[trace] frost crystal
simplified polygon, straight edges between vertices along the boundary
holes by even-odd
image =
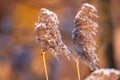
[[[99,70],[95,70],[92,74],[88,76],[85,80],[120,80],[117,78],[120,78],[120,71],[112,69],[97,69]]]
[[[44,8],[43,7],[40,11],[40,15],[38,23],[36,24],[35,31],[35,35],[37,42],[38,43],[40,47],[43,52],[48,51],[54,55],[56,57],[58,56],[56,55],[62,54],[60,55],[65,55],[68,59],[72,56],[70,54],[71,52],[63,42],[62,42],[60,33],[58,29],[59,23],[59,21],[57,15],[51,11],[48,10]]]
[[[91,69],[93,70],[97,69],[97,65],[96,67],[98,59],[96,54],[95,53],[96,47],[96,43],[94,38],[96,34],[98,26],[98,25],[95,21],[95,20],[98,16],[95,13],[97,12],[96,8],[93,5],[86,3],[84,4],[83,4],[75,17],[75,22],[74,20],[75,26],[75,30],[74,28],[72,37],[75,48],[82,61],[83,61],[90,66]]]

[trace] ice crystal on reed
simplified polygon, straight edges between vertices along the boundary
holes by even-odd
[[[36,23],[35,31],[35,35],[37,42],[38,43],[40,47],[43,52],[48,51],[51,53],[57,58],[57,55],[62,54],[60,55],[65,55],[69,60],[71,56],[70,54],[71,52],[68,48],[63,42],[61,38],[61,36],[58,28],[59,26],[59,21],[57,15],[51,11],[48,10],[44,8],[43,7],[40,11],[40,15],[39,18],[38,23]]]
[[[95,21],[95,20],[98,16],[96,14],[97,10],[93,5],[86,3],[84,4],[83,4],[75,17],[74,24],[75,22],[75,30],[74,28],[72,37],[75,48],[82,61],[83,61],[90,66],[91,69],[93,70],[97,69],[97,66],[96,66],[98,59],[96,53],[95,55],[96,45],[95,38],[94,40],[97,31],[98,25]]]

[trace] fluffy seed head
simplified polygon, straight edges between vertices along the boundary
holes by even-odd
[[[117,78],[120,78],[120,71],[119,70],[111,69],[100,69],[96,70],[89,75],[85,80],[120,80]]]
[[[97,65],[96,67],[98,59],[96,53],[95,55],[96,45],[95,38],[94,40],[97,31],[98,25],[95,21],[95,20],[98,16],[96,15],[96,11],[97,11],[95,7],[93,5],[86,3],[82,5],[80,9],[77,13],[75,17],[74,24],[75,22],[75,30],[74,28],[72,37],[75,48],[82,61],[83,61],[87,64],[89,65],[92,70],[97,69]]]
[[[68,59],[70,58],[70,54],[71,52],[67,47],[62,41],[60,33],[58,29],[59,23],[59,21],[57,15],[51,11],[48,10],[44,8],[43,7],[40,11],[40,14],[38,23],[36,23],[35,32],[35,34],[36,40],[40,47],[43,52],[46,51],[50,51],[48,52],[52,53],[56,58],[58,54],[60,54],[65,55]]]

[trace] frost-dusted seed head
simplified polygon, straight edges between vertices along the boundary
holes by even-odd
[[[120,78],[120,71],[119,70],[109,69],[99,69],[97,70],[93,71],[95,72],[91,72],[93,73],[89,75],[85,80],[119,80]]]
[[[59,23],[59,21],[57,15],[51,11],[48,10],[44,8],[43,7],[40,11],[40,15],[39,18],[38,23],[36,23],[35,31],[35,35],[37,42],[38,43],[40,47],[43,52],[48,51],[54,55],[56,58],[58,54],[62,54],[65,55],[69,60],[70,56],[71,51],[70,53],[70,51],[64,43],[62,42],[60,33],[58,29]]]
[[[59,25],[59,21],[57,15],[51,11],[48,10],[44,8],[41,8],[40,13],[39,22],[45,23],[49,23],[53,24],[51,23],[58,25]],[[54,27],[54,26],[53,25],[53,27]],[[58,27],[58,26],[57,25],[57,27]]]
[[[97,65],[96,67],[98,59],[96,54],[95,53],[96,47],[96,43],[95,38],[94,40],[97,31],[98,25],[95,21],[96,17],[97,19],[96,11],[97,11],[95,7],[93,5],[86,3],[82,5],[80,9],[77,13],[75,17],[74,24],[75,22],[75,30],[74,28],[72,37],[75,48],[82,61],[83,61],[87,64],[89,65],[92,70],[97,69]]]
[[[86,25],[95,26],[92,29],[94,29],[96,31],[96,28],[98,28],[98,24],[94,22],[96,20],[96,18],[98,18],[98,16],[97,16],[96,12],[98,11],[97,10],[93,5],[86,3],[81,6],[80,10],[77,12],[77,15],[75,16],[75,19],[74,21],[76,26],[75,27],[81,26],[83,29],[87,27]],[[93,22],[94,22],[94,25]],[[82,25],[82,26],[81,25]],[[90,28],[90,27],[89,27]]]

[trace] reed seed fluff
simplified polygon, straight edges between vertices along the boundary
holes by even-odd
[[[89,65],[92,70],[93,70],[97,69],[97,65],[98,59],[96,54],[95,53],[96,47],[97,45],[95,39],[96,34],[98,26],[98,25],[95,20],[99,17],[96,14],[97,10],[93,5],[86,3],[82,5],[80,9],[77,13],[75,17],[74,24],[75,22],[75,27],[72,33],[72,37],[75,48],[82,61]]]
[[[119,70],[111,69],[100,69],[96,70],[89,75],[85,80],[120,80],[117,78],[120,78],[120,71]]]
[[[62,55],[66,56],[70,61],[71,56],[70,52],[71,54],[71,52],[68,48],[63,42],[61,38],[61,36],[60,32],[58,28],[60,23],[59,22],[57,15],[51,11],[44,8],[43,7],[40,11],[40,14],[38,22],[36,23],[35,32],[35,36],[36,40],[40,47],[40,48],[43,52],[48,51],[51,53],[57,58],[57,57],[59,54]]]

